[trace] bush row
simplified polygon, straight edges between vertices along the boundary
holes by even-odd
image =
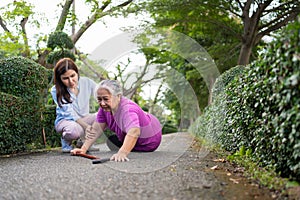
[[[214,93],[214,101],[212,105],[205,110],[205,112],[189,130],[219,144],[228,151],[235,152],[243,147],[252,151],[252,155],[260,162],[262,166],[274,166],[283,176],[300,180],[300,105],[300,26],[298,21],[285,29],[281,36],[285,36],[274,40],[267,49],[263,52],[258,60],[246,67],[236,67],[220,76],[215,84]]]
[[[0,137],[0,148],[1,154],[5,154],[20,151],[24,151],[26,148],[26,144],[33,142],[32,137],[37,138],[33,133],[32,129],[28,125],[28,121],[30,121],[31,113],[27,112],[23,106],[26,106],[27,103],[20,97],[1,92],[0,95],[0,127],[1,132]]]
[[[42,135],[43,130],[42,113],[45,109],[45,94],[47,94],[47,86],[49,82],[49,76],[52,75],[52,71],[48,70],[42,66],[31,60],[23,57],[13,57],[0,60],[0,90],[1,94],[0,101],[0,132],[1,130],[0,139],[0,154],[7,154],[21,152],[33,148],[38,148],[43,144]],[[53,126],[53,123],[48,127]]]

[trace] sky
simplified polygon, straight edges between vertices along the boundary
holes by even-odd
[[[126,19],[120,17],[118,19],[110,17],[105,17],[105,26],[102,21],[97,22],[90,27],[81,37],[76,44],[76,47],[80,49],[83,53],[90,53],[94,51],[97,46],[108,39],[123,32],[119,29],[125,25],[127,26],[134,25],[138,22],[134,18],[130,17]],[[28,35],[34,34],[36,32],[40,32],[46,34],[51,33],[54,29],[60,15],[61,9],[57,5],[62,2],[65,2],[62,0],[25,0],[35,6],[34,12],[45,14],[45,18],[47,18],[50,24],[45,24],[38,30],[27,28]],[[75,8],[77,12],[77,14],[81,21],[85,21],[88,17],[88,9],[83,0],[77,0]],[[3,7],[10,3],[11,3],[15,0],[0,0],[0,7]]]
[[[128,50],[132,50],[129,43],[127,43],[128,39],[125,39],[119,43],[115,42],[115,38],[122,40],[122,36],[123,32],[119,29],[123,27],[133,26],[137,24],[136,18],[132,17],[125,18],[123,17],[115,18],[107,16],[103,18],[105,24],[101,21],[94,23],[81,37],[76,44],[76,47],[82,52],[86,54],[90,54],[90,58],[97,57],[101,57],[100,60],[107,59],[104,54],[112,55],[116,55],[116,48],[119,49],[121,42],[126,42],[124,46],[128,48]],[[35,18],[38,19],[40,12],[49,22],[49,24],[42,24],[41,28],[37,30],[26,25],[28,36],[32,39],[32,36],[37,33],[42,33],[43,35],[47,35],[54,31],[62,9],[63,8],[56,6],[60,3],[64,2],[64,0],[25,0],[34,6]],[[122,57],[115,56],[117,60],[112,59],[111,61],[118,62],[127,61],[127,55],[131,57],[133,68],[139,69],[145,62],[143,56],[124,51],[126,54]],[[76,6],[75,4],[76,13],[82,23],[87,20],[89,12],[88,7],[84,4],[84,0],[76,0]],[[155,95],[158,86],[152,83],[151,89],[146,89],[147,93],[146,97]],[[8,4],[13,2],[15,0],[0,0],[0,8],[4,7]],[[110,66],[115,66],[114,62],[107,62],[106,70],[111,71],[116,71]],[[37,41],[32,40],[31,42],[34,46]],[[71,29],[67,34],[71,35]],[[75,27],[77,32],[79,27]],[[129,69],[129,73],[133,73]],[[3,31],[0,27],[0,32]],[[100,47],[101,51],[98,53]]]

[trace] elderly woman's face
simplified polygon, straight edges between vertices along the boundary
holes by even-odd
[[[101,88],[102,89],[98,89],[97,94],[97,101],[100,106],[104,111],[109,112],[111,112],[110,111],[114,113],[116,112],[120,101],[120,97],[118,96],[113,96],[108,90]]]

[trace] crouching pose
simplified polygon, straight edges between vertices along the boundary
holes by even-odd
[[[94,81],[86,77],[80,77],[78,68],[74,61],[69,58],[61,58],[57,63],[54,69],[54,81],[55,85],[51,89],[51,94],[54,101],[57,106],[56,109],[56,113],[55,128],[58,133],[61,133],[62,152],[66,152],[69,153],[73,148],[71,144],[73,140],[79,140],[84,138],[85,130],[87,126],[92,125],[96,117],[96,113],[90,113],[89,104],[90,100],[93,95],[96,85]]]
[[[162,134],[162,130],[160,122],[156,117],[142,110],[140,106],[126,97],[122,96],[122,88],[118,82],[114,80],[104,80],[96,87],[95,94],[100,107],[95,122],[86,129],[86,138],[83,147],[74,149],[70,152],[73,154],[82,153],[86,153],[90,147],[103,132],[107,127],[116,134],[108,137],[107,144],[111,150],[117,150],[117,153],[112,156],[109,160],[120,161],[128,161],[128,155],[131,151],[146,152],[156,151],[161,142]]]

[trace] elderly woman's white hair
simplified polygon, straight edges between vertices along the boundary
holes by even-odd
[[[103,80],[96,86],[95,91],[95,98],[97,98],[97,91],[100,89],[104,89],[108,90],[111,94],[111,95],[115,96],[120,95],[122,96],[123,95],[122,88],[120,84],[117,80],[110,80],[106,79],[108,80]]]

